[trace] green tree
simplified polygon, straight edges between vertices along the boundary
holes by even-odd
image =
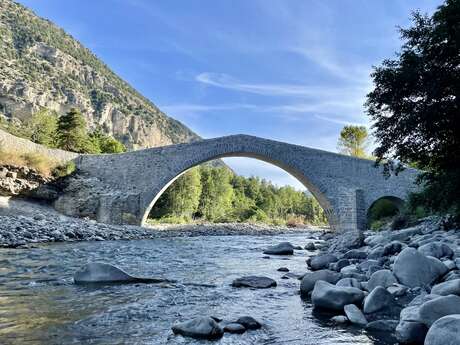
[[[232,174],[230,170],[224,167],[217,167],[201,166],[201,177],[202,191],[200,200],[199,213],[201,213],[204,219],[211,221],[221,221],[226,220],[228,216],[231,212],[233,192],[233,189],[231,184]]]
[[[400,29],[403,44],[397,58],[384,60],[381,66],[375,68],[372,74],[374,90],[367,95],[367,110],[373,121],[374,134],[378,145],[374,153],[378,162],[384,161],[387,174],[393,169],[397,172],[404,168],[404,164],[414,164],[425,171],[420,180],[429,192],[419,200],[435,211],[453,211],[460,215],[460,68],[460,0],[446,0],[431,17],[416,12],[413,16],[413,26],[407,29]]]
[[[126,152],[126,147],[120,142],[111,136],[103,133],[100,127],[97,127],[94,131],[89,134],[89,137],[92,144],[99,153],[119,153]]]
[[[344,126],[340,133],[340,136],[338,140],[338,148],[341,153],[352,156],[357,157],[364,158],[368,157],[366,150],[368,145],[369,138],[367,130],[365,126],[360,126],[348,125]]]
[[[56,142],[58,117],[56,112],[50,110],[45,108],[41,108],[37,113],[35,113],[32,117],[27,124],[31,133],[30,138],[33,142],[44,145],[48,147],[56,147]]]
[[[97,149],[89,139],[86,128],[86,121],[78,109],[72,108],[69,112],[59,117],[57,127],[57,143],[59,148],[70,151],[81,153],[97,153]]]

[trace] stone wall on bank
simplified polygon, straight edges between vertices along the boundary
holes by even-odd
[[[9,151],[13,151],[19,153],[36,153],[47,156],[56,161],[61,162],[72,160],[80,155],[77,153],[71,152],[58,149],[51,149],[41,145],[34,143],[29,140],[17,137],[4,131],[0,129],[0,150]]]

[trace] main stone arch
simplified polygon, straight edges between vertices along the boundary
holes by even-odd
[[[101,155],[84,155],[77,158],[76,162],[79,172],[87,176],[96,178],[104,184],[105,191],[95,196],[98,200],[97,221],[115,224],[143,224],[153,204],[167,187],[179,176],[190,168],[211,160],[227,157],[246,157],[258,159],[275,165],[290,173],[306,186],[324,209],[331,227],[336,231],[361,230],[366,226],[366,212],[370,205],[381,196],[385,195],[405,199],[408,193],[416,188],[414,183],[417,172],[409,168],[396,176],[384,177],[380,167],[374,167],[374,162],[329,152],[251,136],[245,135],[234,135],[225,137],[203,140],[196,142],[135,151],[121,154]]]

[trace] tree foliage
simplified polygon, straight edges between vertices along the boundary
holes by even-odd
[[[205,165],[190,170],[177,179],[163,194],[156,203],[150,213],[150,217],[164,221],[189,221],[193,219],[215,222],[260,222],[278,224],[284,224],[294,217],[297,222],[313,224],[326,224],[327,221],[322,209],[316,200],[305,192],[300,192],[289,186],[278,187],[267,181],[254,177],[247,178],[233,174],[230,170],[224,167],[214,167]]]
[[[460,213],[460,88],[460,0],[446,0],[431,17],[416,12],[413,16],[413,25],[407,29],[400,29],[403,45],[396,58],[384,60],[381,66],[375,68],[372,74],[375,89],[367,95],[367,110],[374,122],[373,129],[378,146],[374,153],[379,161],[386,161],[385,167],[389,170],[399,171],[403,164],[414,164],[425,172],[420,178],[429,192],[419,196],[435,211],[451,210]],[[398,165],[391,162],[397,159]]]
[[[86,128],[86,122],[83,116],[77,108],[73,108],[68,112],[60,117],[59,116],[57,127],[57,137],[58,147],[68,151],[83,153],[94,153],[96,150],[90,140]]]
[[[30,132],[30,139],[34,142],[44,145],[48,147],[56,147],[56,137],[58,118],[57,113],[46,108],[42,108],[41,110],[34,114],[27,124],[29,128]]]
[[[338,140],[338,148],[341,153],[352,156],[357,157],[364,158],[368,157],[367,151],[368,141],[368,134],[367,130],[365,126],[360,126],[348,125],[344,126],[340,133],[340,136]]]

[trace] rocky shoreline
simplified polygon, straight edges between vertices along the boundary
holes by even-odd
[[[414,227],[396,231],[366,232],[363,246],[352,248],[344,248],[340,251],[330,251],[308,258],[307,263],[311,271],[301,277],[300,293],[303,298],[310,300],[315,309],[326,310],[335,314],[331,321],[342,324],[350,323],[363,328],[368,332],[380,332],[392,333],[401,344],[448,345],[460,344],[460,230],[448,224],[445,219],[432,217],[424,220]],[[339,239],[333,238],[328,243],[330,249]]]
[[[0,215],[0,248],[26,248],[32,245],[40,243],[87,241],[124,240],[132,240],[151,239],[163,237],[223,236],[238,235],[269,235],[285,233],[295,233],[311,231],[321,231],[324,229],[311,227],[305,228],[275,227],[266,225],[233,223],[221,224],[167,225],[152,226],[148,228],[133,226],[118,226],[98,223],[94,221],[67,217],[56,214],[45,214],[37,213],[33,215]]]

